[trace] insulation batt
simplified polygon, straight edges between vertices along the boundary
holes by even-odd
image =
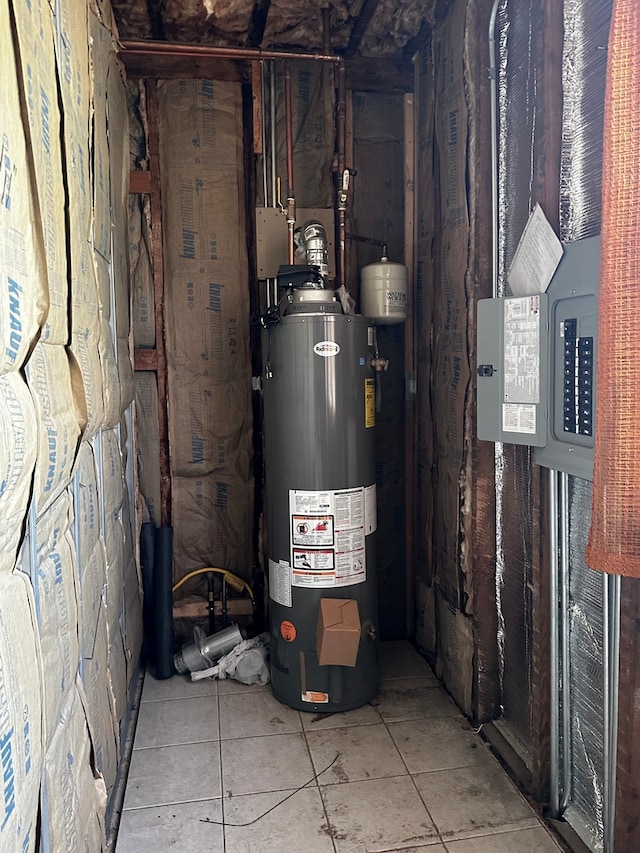
[[[162,28],[164,37],[170,41],[232,46],[244,46],[251,30],[254,0],[167,0],[163,7],[161,21],[151,21],[146,0],[114,0],[113,5],[119,27],[120,37],[124,39],[151,39],[159,37],[158,27]],[[332,49],[339,51],[345,49],[363,6],[362,0],[311,0],[306,0],[293,4],[287,0],[275,0],[271,4],[261,48],[266,49],[281,47],[321,50],[323,45],[322,8],[331,5]],[[359,52],[366,56],[387,56],[398,52],[418,33],[424,20],[432,18],[432,3],[426,4],[417,0],[404,0],[400,14],[396,0],[381,0],[363,38]]]

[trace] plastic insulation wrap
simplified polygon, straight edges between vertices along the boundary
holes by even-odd
[[[604,752],[604,637],[602,576],[589,570],[585,562],[584,552],[589,524],[591,500],[591,483],[571,476],[569,500],[569,560],[570,570],[568,616],[569,622],[570,694],[570,743],[564,746],[570,749],[571,780],[569,784],[571,801],[567,809],[567,819],[591,849],[601,848],[604,831],[603,808]]]
[[[531,670],[532,612],[531,589],[533,542],[531,467],[529,448],[511,445],[496,445],[496,478],[497,538],[496,583],[499,665],[502,678],[502,702],[505,721],[523,743],[531,749]],[[512,259],[532,206],[536,93],[536,67],[534,51],[539,15],[536,3],[526,2],[502,3],[498,13],[497,30],[498,138],[498,216],[499,228],[497,290],[499,296],[507,295],[506,272]]]
[[[640,6],[636,0],[616,0],[609,42],[604,131],[602,233],[598,330],[599,350],[596,375],[597,389],[592,525],[587,550],[589,566],[612,573],[640,578],[640,529],[637,522],[640,503],[640,412],[638,408],[638,387],[640,383],[640,345],[638,335],[640,260],[640,117],[638,102],[640,98]]]
[[[560,238],[565,243],[597,235],[600,231],[602,180],[602,150],[607,52],[606,48],[611,15],[611,2],[587,3],[582,0],[564,0],[563,100],[563,118],[560,193]]]
[[[532,0],[521,2],[503,3],[498,16],[498,63],[499,159],[498,202],[499,208],[498,295],[507,295],[506,274],[529,216],[532,206],[536,93],[536,64],[533,56],[535,27],[539,12]]]

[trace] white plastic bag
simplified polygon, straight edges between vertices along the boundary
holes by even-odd
[[[254,684],[267,685],[270,680],[270,673],[268,664],[269,634],[265,632],[253,638],[240,642],[228,653],[217,661],[216,665],[208,669],[191,673],[191,679],[195,681],[205,678],[231,678],[245,684]]]

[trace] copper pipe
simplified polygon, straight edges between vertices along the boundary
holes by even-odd
[[[291,76],[289,63],[285,61],[284,66],[285,117],[286,131],[286,156],[287,178],[287,210],[288,240],[288,261],[291,266],[294,262],[294,232],[296,217],[296,210],[294,186],[293,147],[293,130],[292,107]]]
[[[338,285],[347,287],[346,274],[346,213],[348,188],[343,185],[345,175],[346,157],[346,69],[342,63],[339,67],[338,80],[337,128],[338,165],[338,191],[337,195],[338,221]]]
[[[249,60],[254,61],[265,59],[296,59],[311,60],[341,63],[341,59],[334,55],[323,53],[300,53],[283,51],[228,47],[209,45],[177,43],[171,43],[141,40],[124,40],[120,42],[123,58],[130,57],[171,56],[189,58],[219,58]]]

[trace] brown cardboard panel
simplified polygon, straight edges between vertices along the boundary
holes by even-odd
[[[27,115],[23,117],[23,126],[27,133],[27,142],[32,155],[35,172],[34,176],[40,214],[39,228],[44,240],[47,275],[49,308],[44,326],[42,340],[54,345],[65,345],[68,340],[68,291],[65,222],[65,205],[61,145],[61,124],[57,90],[54,47],[55,41],[51,7],[47,0],[35,0],[31,3],[17,4],[12,8],[15,15],[20,54],[22,86],[26,94]]]
[[[460,708],[466,716],[471,717],[473,712],[472,701],[474,642],[472,620],[447,602],[442,595],[437,594],[438,625],[438,656],[436,668],[437,675],[443,680],[445,685]]]
[[[351,599],[321,598],[319,604],[316,634],[316,648],[319,665],[339,665],[352,667],[356,665],[361,633],[361,626],[357,600]]]
[[[104,423],[105,409],[104,390],[102,386],[102,372],[99,349],[100,329],[100,312],[98,294],[97,275],[93,260],[94,255],[88,242],[72,243],[72,250],[75,245],[79,256],[72,255],[71,328],[71,350],[78,364],[81,374],[88,421],[84,434],[87,439],[93,437]]]
[[[174,557],[176,579],[193,569],[209,565],[229,568],[248,578],[252,563],[253,486],[250,455],[252,422],[251,371],[249,348],[249,295],[245,225],[241,87],[235,83],[201,80],[173,80],[158,83],[160,150],[164,242],[166,349],[168,368],[168,403],[173,495]]]
[[[27,147],[20,110],[19,89],[8,3],[0,8],[0,55],[3,59],[3,84],[0,88],[0,112],[3,124],[0,163],[0,185],[3,189],[0,207],[0,265],[6,285],[0,289],[0,373],[10,372],[21,367],[45,318],[48,304],[48,287],[41,228],[36,212],[36,202],[31,185]]]
[[[92,759],[92,745],[84,707],[80,692],[74,685],[69,693],[44,761],[44,783],[43,790],[47,790],[47,808],[43,810],[42,835],[48,838],[52,850],[68,850],[71,838],[76,848],[88,850],[102,850],[105,846],[104,818],[106,805],[106,789],[103,779],[98,777]]]
[[[127,706],[127,677],[126,656],[124,648],[122,635],[119,626],[114,631],[110,631],[107,618],[107,629],[109,645],[108,658],[108,677],[115,709],[115,719],[121,724],[126,712]]]
[[[124,533],[122,523],[118,515],[108,515],[105,520],[104,537],[106,560],[106,584],[105,595],[107,610],[107,622],[110,636],[114,636],[120,625],[124,601],[125,571],[124,548]]]
[[[106,559],[103,539],[99,538],[90,554],[81,553],[78,568],[81,589],[79,605],[79,631],[83,656],[88,659],[92,659],[95,654],[96,633],[103,600],[104,589],[106,582]]]
[[[37,640],[36,615],[31,584],[26,576],[18,572],[0,575],[0,669],[2,673],[2,685],[3,707],[0,734],[5,751],[10,749],[15,757],[6,767],[0,779],[0,800],[13,805],[13,810],[3,808],[2,841],[7,850],[36,850],[38,844],[37,833],[39,797],[44,756],[40,646]]]
[[[209,275],[202,273],[192,274],[182,268],[173,270],[166,291],[166,319],[170,324],[167,329],[167,362],[187,372],[193,372],[210,376],[214,380],[236,378],[248,382],[250,378],[250,364],[248,346],[248,293],[245,280],[239,276],[240,268],[237,264],[234,273],[231,269],[225,277],[219,276],[214,271]]]
[[[11,572],[14,567],[30,497],[32,477],[36,459],[38,429],[34,404],[28,388],[20,372],[13,372],[0,376],[0,449],[0,481],[2,485],[0,492],[0,516],[2,520],[0,527],[0,572]]]
[[[286,217],[281,209],[273,207],[257,207],[256,212],[256,241],[258,278],[263,279],[276,277],[280,266],[287,263],[288,253],[288,229]],[[303,208],[296,206],[296,227],[303,227],[307,221],[316,220],[324,225],[327,238],[327,250],[328,278],[331,280],[336,278],[334,209],[312,208]]]
[[[44,704],[43,708],[46,744],[50,744],[59,717],[69,692],[74,686],[79,663],[79,641],[77,628],[79,619],[76,585],[77,566],[75,546],[71,537],[70,529],[72,518],[72,499],[69,491],[64,491],[48,509],[38,523],[36,535],[37,567],[37,585],[39,609],[39,636],[42,652],[44,691]]]
[[[93,181],[93,246],[96,252],[108,262],[111,258],[111,228],[110,183],[107,88],[107,72],[113,47],[110,34],[94,14],[89,14],[89,27],[91,38],[91,53],[93,93],[93,126],[92,143]]]
[[[417,612],[415,641],[420,650],[431,656],[435,659],[438,639],[437,634],[436,609],[436,587],[428,584],[419,578],[416,582],[416,608]]]
[[[113,296],[115,303],[115,333],[118,338],[128,338],[130,322],[129,277],[128,251],[129,247],[128,222],[129,180],[129,141],[128,96],[123,67],[113,49],[109,56],[107,76],[107,88],[109,127],[118,129],[117,133],[111,132],[109,138],[109,158],[113,247],[112,267],[113,279]]]
[[[432,389],[436,480],[434,496],[434,561],[439,585],[449,602],[457,608],[466,598],[464,575],[469,567],[462,565],[460,512],[463,504],[467,448],[466,416],[470,398],[470,372],[468,342],[469,309],[466,289],[470,239],[466,189],[468,112],[465,97],[463,52],[459,46],[464,43],[467,0],[456,0],[434,35],[435,106],[434,123],[438,157],[438,178],[440,203],[439,224],[441,228],[435,264],[438,271],[434,291],[432,348]]]
[[[42,513],[69,483],[80,437],[80,430],[75,413],[69,361],[65,347],[38,343],[34,349],[27,366],[27,380],[35,406],[38,425],[38,454],[36,462],[34,491],[38,515]]]
[[[125,486],[122,453],[116,430],[103,430],[101,435],[102,449],[102,490],[101,497],[103,509],[105,516],[115,515],[120,509],[123,503]]]
[[[200,476],[217,472],[227,473],[245,479],[250,475],[252,445],[251,440],[251,419],[247,422],[251,407],[250,390],[247,383],[232,381],[216,381],[216,377],[190,374],[170,366],[169,381],[173,390],[169,410],[172,470],[177,476]]]
[[[252,515],[253,481],[211,474],[201,477],[173,477],[174,579],[177,580],[191,570],[208,566],[226,568],[246,579],[251,578],[252,566],[252,540],[249,533]],[[181,587],[184,595],[188,594],[189,590]]]
[[[125,564],[124,611],[124,641],[127,670],[127,684],[130,691],[133,677],[136,673],[143,641],[142,594],[142,584],[135,560],[132,555]]]
[[[132,294],[132,318],[134,343],[136,347],[154,348],[156,341],[155,318],[155,302],[152,269],[149,218],[149,198],[130,194],[129,199],[129,230],[130,252],[129,256]]]
[[[440,160],[441,219],[443,228],[454,229],[468,226],[465,165],[466,157],[467,124],[468,120],[464,86],[464,53],[465,23],[468,0],[454,0],[448,14],[436,31],[434,39],[434,66],[436,77],[435,128]]]
[[[137,459],[139,488],[148,512],[148,518],[143,514],[143,521],[150,520],[160,527],[160,513],[161,500],[160,487],[160,476],[157,379],[156,374],[149,371],[137,371],[135,375],[135,404],[137,431]]]
[[[84,686],[86,694],[86,710],[95,754],[96,768],[102,775],[109,794],[115,782],[119,752],[118,726],[116,721],[113,697],[107,676],[108,644],[106,607],[100,602],[94,643],[91,656],[84,659]]]
[[[91,91],[88,4],[61,3],[56,6],[57,24],[60,31],[60,39],[56,40],[57,63],[61,71],[59,79],[64,115],[64,143],[66,158],[66,177],[70,201],[68,213],[70,225],[69,241],[73,268],[83,245],[89,242],[91,235],[92,205],[91,179],[90,140]],[[72,268],[72,276],[77,277],[79,272]]]
[[[439,588],[448,601],[455,607],[461,606],[464,591],[461,585],[461,575],[462,569],[460,555],[460,468],[455,464],[451,465],[444,461],[439,463],[434,483],[434,511],[433,544],[434,577]]]

